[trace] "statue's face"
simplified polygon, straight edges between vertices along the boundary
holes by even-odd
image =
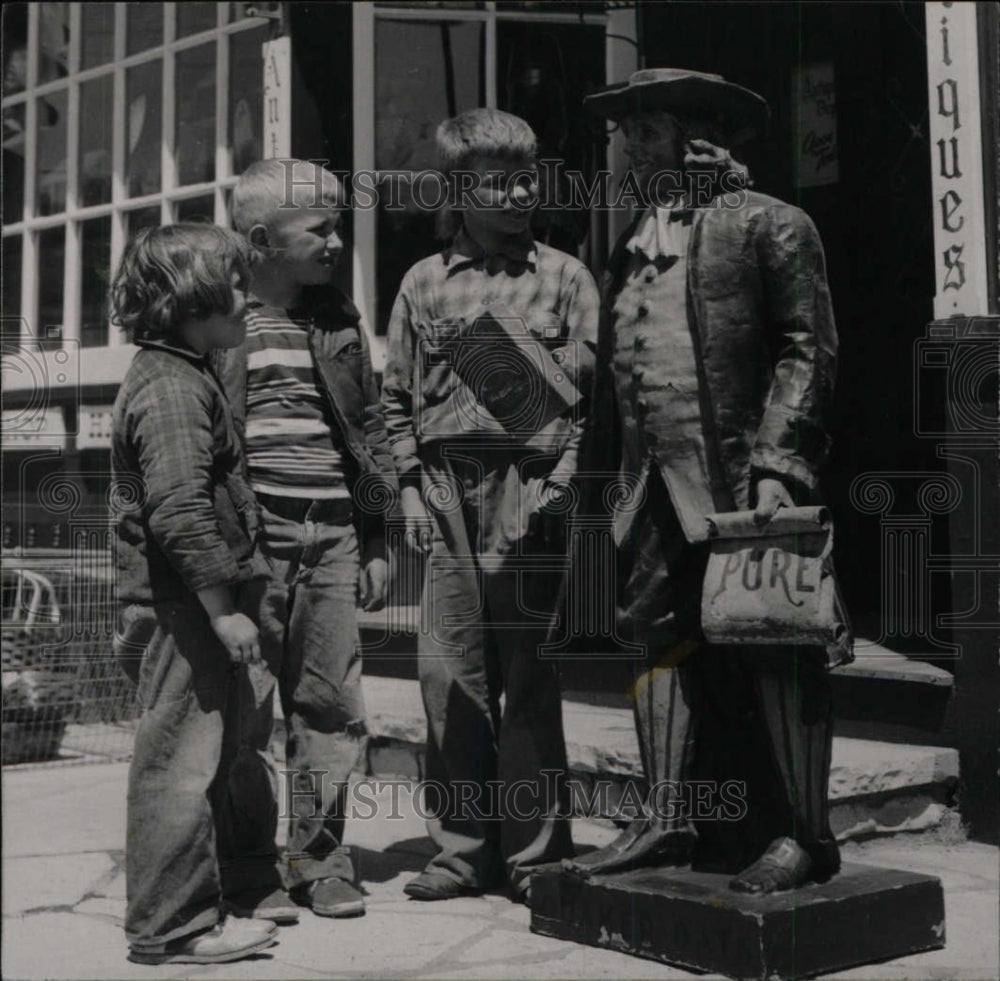
[[[622,120],[622,126],[626,139],[626,152],[632,169],[641,182],[648,182],[658,171],[681,171],[683,162],[683,152],[681,128],[674,116],[664,111],[657,110],[638,113]]]

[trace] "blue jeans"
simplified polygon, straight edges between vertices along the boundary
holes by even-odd
[[[289,792],[286,885],[291,889],[325,877],[353,880],[354,874],[348,851],[342,847],[348,778],[361,759],[366,729],[361,684],[362,665],[356,617],[360,549],[347,501],[313,503],[301,522],[273,513],[262,501],[263,533],[261,546],[273,569],[260,615],[262,653],[277,681],[287,730],[286,753]]]
[[[128,783],[126,872],[127,885],[126,934],[131,944],[141,946],[183,937],[217,923],[223,895],[236,895],[245,888],[277,884],[273,828],[276,817],[275,780],[267,753],[266,710],[257,707],[247,667],[233,666],[195,595],[184,600],[159,604],[148,612],[149,622],[156,621],[140,665],[138,696],[144,710],[138,726]],[[240,605],[249,611],[258,601],[253,586],[243,586]]]

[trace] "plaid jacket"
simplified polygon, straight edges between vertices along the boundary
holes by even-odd
[[[114,544],[119,604],[145,604],[183,598],[203,588],[267,577],[270,569],[257,548],[258,511],[228,403],[206,361],[191,350],[163,342],[139,341],[140,351],[135,355],[114,404],[112,445],[113,505],[118,524]]]

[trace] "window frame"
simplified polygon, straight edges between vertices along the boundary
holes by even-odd
[[[113,56],[104,64],[81,70],[83,5],[68,3],[69,29],[67,75],[38,85],[40,3],[29,3],[25,89],[2,99],[3,110],[24,104],[24,206],[21,221],[2,225],[3,240],[20,235],[22,244],[20,301],[21,345],[34,339],[47,325],[38,324],[39,302],[39,234],[55,227],[65,228],[65,256],[63,279],[62,341],[80,343],[82,284],[82,221],[111,216],[111,270],[117,266],[125,244],[127,215],[134,210],[158,206],[163,224],[172,221],[177,202],[212,195],[214,200],[213,221],[229,225],[227,193],[239,178],[230,172],[229,123],[230,48],[232,36],[269,24],[269,17],[231,18],[229,2],[215,2],[216,15],[213,27],[181,37],[176,37],[178,2],[163,3],[163,43],[126,56],[127,3],[115,2]],[[175,158],[176,121],[175,60],[179,53],[210,43],[216,46],[214,180],[178,186]],[[129,198],[126,177],[126,76],[131,67],[161,60],[161,180],[159,192]],[[111,167],[111,201],[79,207],[80,86],[100,77],[112,78]],[[66,210],[47,216],[37,215],[38,102],[47,95],[67,93],[66,172]],[[130,356],[132,349],[121,332],[108,325],[107,344],[83,348],[81,368],[88,385],[120,380],[119,358],[88,357],[88,353],[120,348]],[[63,387],[56,376],[50,377],[51,388]],[[10,389],[18,387],[14,377]]]

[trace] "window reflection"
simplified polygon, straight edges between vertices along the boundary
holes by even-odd
[[[65,251],[65,230],[63,226],[39,232],[37,255],[38,307],[38,323],[29,325],[40,341],[42,347],[47,349],[58,348],[62,334]]]
[[[267,40],[268,27],[262,27],[231,35],[229,93],[229,124],[228,143],[231,155],[231,174],[241,174],[250,164],[262,159],[263,77],[261,62],[261,45]]]
[[[79,202],[82,207],[111,201],[112,166],[111,161],[112,150],[111,131],[113,116],[113,84],[111,75],[106,75],[81,84],[80,93],[79,174]]]
[[[216,115],[215,100],[216,46],[215,42],[179,52],[176,57],[176,77],[184,97],[177,99],[175,140],[177,163],[178,183],[182,185],[213,180],[215,172],[215,145]]]
[[[376,55],[376,167],[385,171],[421,171],[436,168],[435,131],[442,120],[485,102],[483,63],[484,27],[481,23],[467,23],[395,21],[381,18],[376,21],[375,47]],[[377,225],[377,330],[384,334],[393,301],[403,274],[414,262],[435,250],[435,215],[414,201],[409,179],[396,179],[396,192],[403,210],[385,210],[386,194],[381,194]],[[421,183],[424,200],[435,200],[434,187]]]
[[[127,54],[132,54],[162,44],[163,40],[163,3],[132,2],[127,4],[126,20],[127,24],[126,38]]]
[[[38,80],[39,84],[65,77],[68,73],[69,19],[69,3],[39,3],[39,45]]]
[[[23,217],[24,201],[24,175],[25,105],[21,103],[2,110],[3,126],[3,222],[8,224],[20,221]]]
[[[110,215],[82,222],[80,229],[82,263],[81,290],[81,312],[80,335],[82,346],[102,346],[108,344],[108,322],[107,297],[110,279],[111,237],[111,220]]]
[[[145,228],[161,226],[161,212],[159,204],[147,207],[136,209],[126,213],[126,237],[130,239],[138,232]]]
[[[23,2],[11,2],[4,5],[3,16],[2,49],[4,72],[3,95],[7,96],[24,91],[26,85],[27,65],[27,16],[28,4]]]
[[[186,199],[176,202],[174,212],[178,222],[196,221],[214,223],[214,195],[204,195],[198,197]]]
[[[89,3],[82,3],[81,22],[81,66],[85,69],[107,63],[112,59],[114,50],[114,4],[110,2]]]
[[[126,107],[127,157],[126,178],[129,197],[154,193],[160,189],[161,173],[162,63],[158,59],[129,69],[126,76]]]
[[[20,314],[22,259],[22,238],[18,235],[2,238],[2,283],[0,289],[2,296],[2,313],[5,318],[18,318]],[[5,346],[10,339],[8,335],[17,333],[16,325],[4,324]]]
[[[177,18],[176,33],[179,38],[214,28],[217,22],[217,4],[209,2],[181,2],[176,5],[176,14]]]
[[[50,215],[64,211],[66,206],[67,122],[67,94],[65,89],[37,99],[37,121],[36,212],[40,215]]]

